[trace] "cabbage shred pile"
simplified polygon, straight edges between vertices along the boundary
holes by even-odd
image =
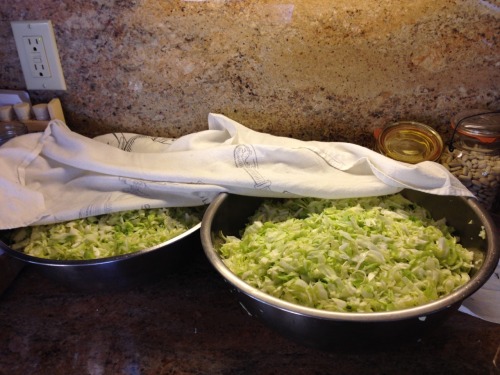
[[[444,220],[434,221],[424,208],[416,205],[399,194],[389,196],[333,200],[302,198],[277,201],[266,200],[251,219],[241,238],[230,236],[224,237],[218,251],[227,267],[248,284],[266,293],[292,303],[314,308],[340,312],[378,312],[398,310],[425,304],[448,294],[469,280],[469,273],[477,264],[473,253],[459,244]]]
[[[37,257],[58,260],[87,260],[121,255],[149,248],[162,243],[183,233],[200,222],[203,213],[200,208],[170,208],[144,209],[113,213],[79,219],[61,223],[23,228],[16,230],[12,237],[12,249],[21,250],[27,254]]]

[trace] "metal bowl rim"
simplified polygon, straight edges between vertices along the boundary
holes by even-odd
[[[168,240],[154,246],[144,249],[125,254],[109,257],[86,260],[57,260],[35,257],[16,250],[11,249],[7,244],[0,240],[0,249],[4,250],[6,253],[13,257],[28,263],[46,266],[64,267],[69,266],[83,267],[113,263],[135,258],[145,254],[154,252],[183,239],[200,230],[201,226],[201,222],[181,234]]]

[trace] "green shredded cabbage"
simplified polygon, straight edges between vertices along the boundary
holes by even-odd
[[[315,308],[341,312],[378,312],[404,309],[424,304],[448,294],[469,280],[469,273],[477,264],[474,254],[459,244],[444,220],[433,220],[427,211],[397,193],[391,196],[333,200],[303,198],[278,201],[265,201],[251,219],[241,238],[230,236],[224,237],[218,251],[227,267],[244,281],[268,294],[293,303]]]
[[[198,206],[191,208],[170,208],[144,209],[106,214],[79,219],[61,223],[23,228],[17,229],[13,234],[11,247],[16,250],[21,250],[27,254],[37,257],[58,260],[85,260],[109,257],[121,255],[152,247],[180,235],[200,222],[203,212]]]

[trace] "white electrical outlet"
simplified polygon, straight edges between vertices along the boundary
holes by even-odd
[[[11,22],[12,29],[26,84],[28,90],[66,90],[66,85],[61,65],[55,38],[51,21],[44,20],[42,21],[15,21]]]

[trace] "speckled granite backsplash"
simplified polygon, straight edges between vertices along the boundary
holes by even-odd
[[[500,53],[498,36],[500,27],[500,2],[496,0],[419,0],[402,2],[398,0],[294,0],[283,2],[272,0],[227,1],[105,0],[51,0],[23,1],[13,0],[0,3],[0,35],[5,44],[0,50],[0,89],[21,89],[25,87],[9,21],[50,19],[53,23],[68,90],[64,92],[30,92],[34,102],[42,102],[56,96],[61,99],[68,124],[75,131],[88,135],[119,131],[174,137],[205,129],[209,112],[222,113],[256,130],[304,139],[347,141],[370,145],[373,129],[395,120],[408,119],[429,123],[442,133],[447,131],[449,118],[460,109],[474,107],[496,109],[500,108]]]

